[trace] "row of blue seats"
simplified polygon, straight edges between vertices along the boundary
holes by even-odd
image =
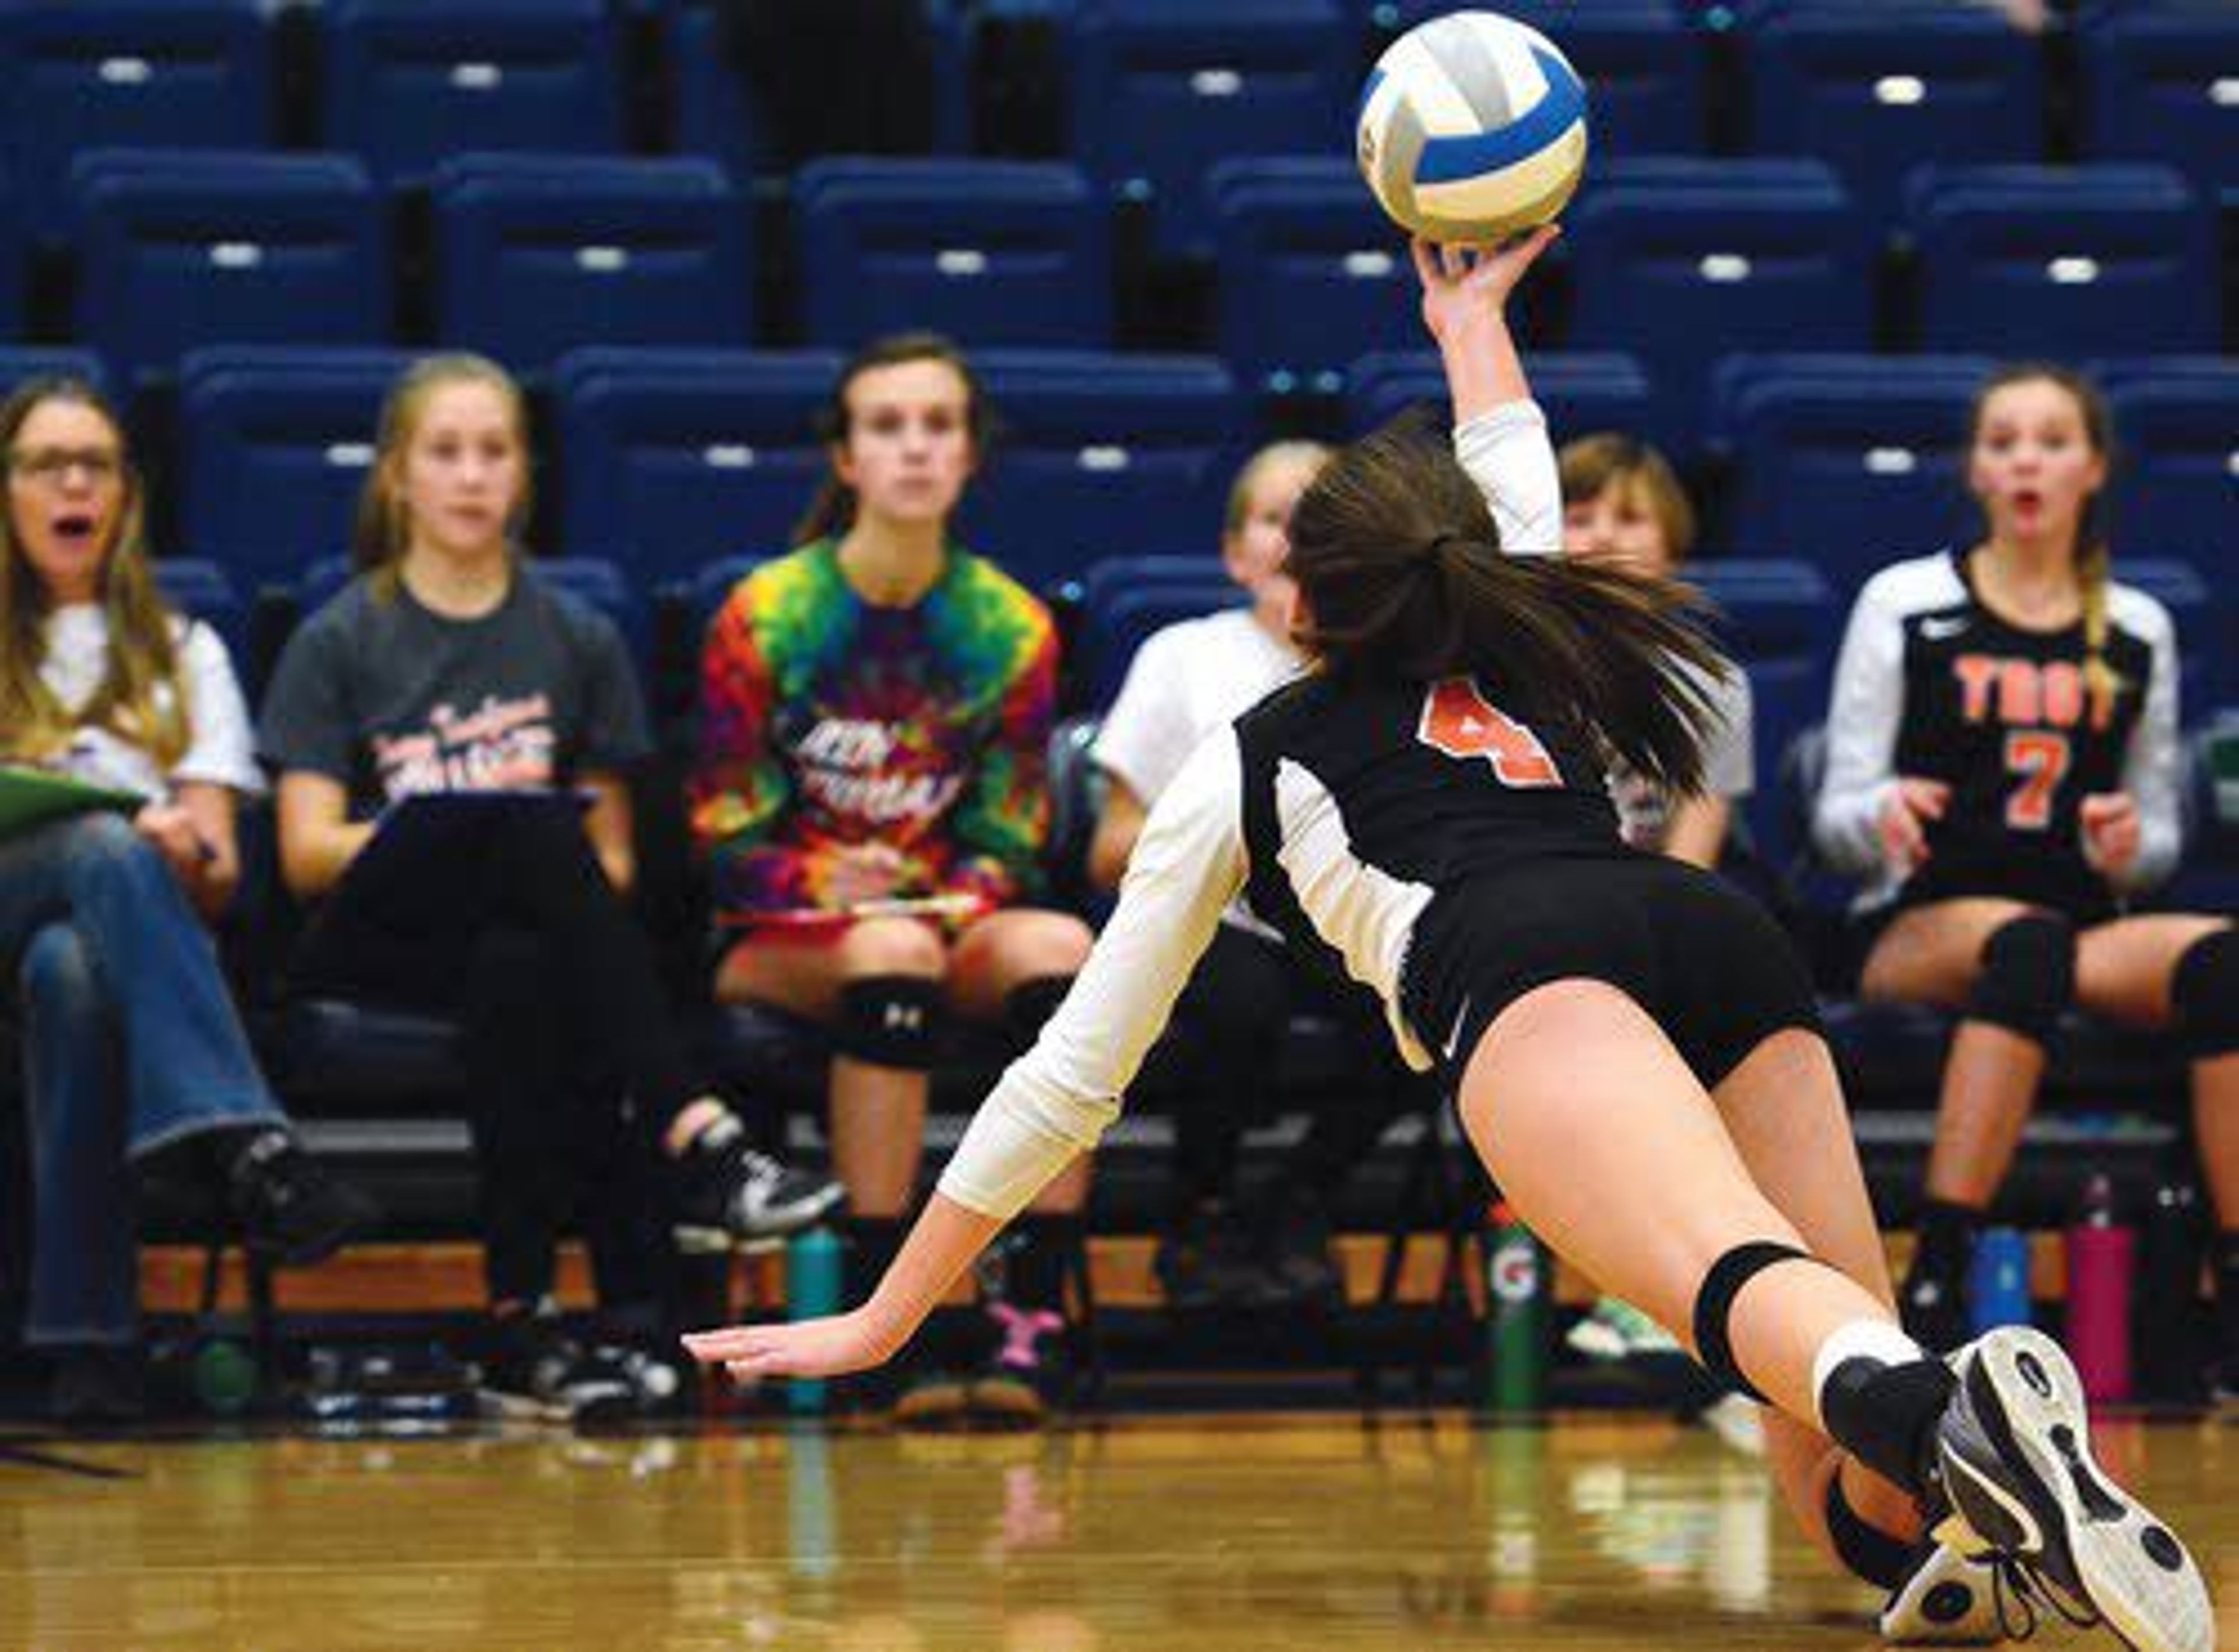
[[[1712,602],[1724,645],[1748,672],[1756,704],[1759,786],[1746,812],[1754,842],[1771,864],[1782,865],[1797,849],[1796,822],[1778,797],[1776,758],[1825,716],[1833,662],[1847,614],[1847,601],[1818,567],[1796,560],[1734,558],[1698,562],[1689,572]],[[1211,555],[1128,555],[1099,560],[1053,594],[1077,615],[1070,662],[1080,703],[1097,713],[1110,706],[1137,648],[1155,629],[1236,603],[1239,594]],[[714,559],[682,587],[656,595],[611,560],[585,556],[538,559],[537,574],[596,606],[613,618],[648,673],[691,670],[689,659],[652,658],[653,611],[657,600],[682,607],[685,637],[697,637],[728,593],[761,558],[744,555]],[[2221,599],[2195,566],[2182,561],[2124,557],[2118,575],[2163,601],[2175,618],[2182,647],[2183,700],[2196,710],[2239,702],[2239,604]],[[201,559],[164,558],[154,565],[171,600],[208,621],[238,646],[245,639],[251,609],[223,566]],[[292,589],[297,612],[309,612],[332,596],[349,574],[347,562],[329,556],[311,566]],[[689,690],[681,683],[655,682],[661,703],[674,703]]]
[[[185,350],[207,342],[385,342],[391,335],[390,237],[380,196],[349,157],[112,149],[79,157],[70,202],[80,262],[73,331],[127,381],[170,372]],[[576,344],[744,346],[753,335],[751,220],[720,170],[704,162],[479,154],[446,161],[435,188],[435,335],[535,370]],[[1698,387],[1715,355],[1742,349],[1868,349],[1904,331],[1877,311],[1877,242],[1835,176],[1817,163],[1646,158],[1597,168],[1567,218],[1568,315],[1537,329],[1546,343],[1638,351],[1673,387]],[[1907,210],[1917,263],[1917,325],[1897,342],[1930,349],[2071,355],[2214,351],[2220,341],[2217,222],[2209,202],[2166,168],[2113,166],[2072,169],[1925,168],[1914,179]],[[934,326],[973,346],[1106,347],[1114,337],[1111,221],[1079,170],[1053,163],[827,159],[803,169],[794,189],[802,335],[836,347],[905,327]],[[1257,385],[1339,369],[1361,352],[1412,343],[1418,334],[1407,257],[1346,160],[1272,158],[1226,163],[1206,183],[1220,235],[1218,345]],[[0,252],[0,326],[13,317],[23,269]]]
[[[1592,86],[1598,153],[1700,152],[1714,106],[1745,98],[1751,149],[1829,159],[1877,218],[1896,212],[1903,169],[1917,157],[2024,163],[2046,155],[2046,53],[1987,8],[1935,0],[1729,7],[1744,44],[1744,92],[1724,84],[1698,16],[1674,0],[1508,0],[1507,11],[1542,25],[1571,52]],[[1347,151],[1346,126],[1372,35],[1340,0],[1102,0],[1060,10],[1070,147],[1100,186],[1152,199],[1161,247],[1209,250],[1218,234],[1194,183],[1214,162],[1237,154]],[[534,149],[619,154],[628,139],[623,28],[607,0],[331,0],[319,9],[317,141],[356,154],[383,182],[420,181],[460,149]],[[256,148],[276,141],[282,103],[269,9],[258,0],[18,0],[0,10],[0,95],[9,154],[43,223],[57,217],[70,156],[84,148],[130,144]],[[2226,7],[2106,7],[2083,23],[2083,153],[2096,158],[2169,161],[2210,192],[2239,187],[2239,109],[2220,93],[2239,55],[2239,22]],[[730,68],[709,10],[686,5],[666,20],[666,57],[676,86],[668,136],[678,148],[752,170],[766,161],[751,93]],[[962,141],[973,32],[960,9],[930,8],[947,142]],[[1379,9],[1391,29],[1452,8],[1449,0],[1412,0]]]
[[[1617,428],[1662,443],[1691,468],[1724,466],[1723,502],[1707,526],[1706,547],[1805,555],[1847,596],[1881,561],[1974,530],[1958,454],[1970,402],[1992,364],[1986,358],[1787,355],[1728,357],[1707,402],[1678,401],[1628,355],[1534,354],[1530,368],[1558,438]],[[686,578],[714,557],[785,541],[826,463],[810,416],[841,370],[834,353],[592,348],[564,355],[550,381],[547,536],[552,547],[619,558],[649,586]],[[1002,427],[992,462],[967,495],[960,532],[1037,586],[1071,575],[1110,547],[1114,522],[1139,546],[1212,548],[1229,481],[1258,435],[1250,401],[1227,368],[1208,357],[987,350],[976,359]],[[293,581],[309,557],[346,542],[371,454],[381,402],[409,356],[395,351],[229,347],[190,355],[176,399],[177,447],[154,461],[175,501],[169,542],[219,560],[247,585]],[[2153,357],[2091,363],[2110,395],[2121,449],[2113,495],[2116,543],[2125,553],[2214,560],[2239,541],[2239,363],[2228,357]],[[1444,408],[1445,381],[1433,356],[1408,351],[1363,358],[1352,368],[1344,429],[1365,433],[1416,404]],[[39,371],[100,372],[96,360],[72,352],[0,351],[0,386]]]

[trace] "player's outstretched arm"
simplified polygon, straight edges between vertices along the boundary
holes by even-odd
[[[1551,223],[1498,249],[1485,250],[1437,244],[1418,237],[1412,243],[1413,260],[1421,285],[1423,321],[1437,342],[1453,400],[1455,425],[1465,425],[1501,405],[1530,399],[1530,388],[1505,312],[1509,296],[1535,262],[1561,233]]]

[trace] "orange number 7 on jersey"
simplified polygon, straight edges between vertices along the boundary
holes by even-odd
[[[1470,677],[1452,677],[1435,682],[1426,693],[1418,729],[1418,740],[1446,755],[1458,760],[1487,757],[1497,778],[1507,786],[1523,788],[1561,786],[1562,775],[1540,740],[1529,727],[1517,721],[1487,701]]]
[[[2062,733],[2039,731],[2015,731],[2006,735],[2005,755],[2008,770],[2019,781],[2008,797],[2005,812],[2008,826],[2019,830],[2043,831],[2051,825],[2053,796],[2070,767],[2071,750],[2068,737]]]

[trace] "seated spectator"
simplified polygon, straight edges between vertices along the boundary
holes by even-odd
[[[951,1015],[993,1025],[1022,1051],[1064,995],[1092,940],[1077,917],[1030,907],[1046,831],[1046,749],[1053,717],[1058,644],[1049,614],[1025,589],[949,537],[949,519],[986,450],[990,412],[967,362],[946,340],[914,334],[874,342],[847,368],[822,417],[831,471],[789,554],[741,580],[710,627],[704,664],[702,753],[692,810],[728,942],[714,980],[720,1001],[769,1005],[830,1026],[834,1039],[828,1105],[834,1164],[851,1204],[850,1288],[859,1295],[881,1275],[898,1243],[918,1184],[928,1083]],[[894,1412],[906,1423],[966,1410],[1032,1419],[1062,1389],[1064,1279],[1080,1245],[1086,1164],[1053,1183],[1026,1224],[993,1304],[987,1357],[966,1381],[920,1371],[907,1381]]]
[[[1655,448],[1619,434],[1603,433],[1568,442],[1558,455],[1566,554],[1604,559],[1646,578],[1678,575],[1696,540],[1696,513],[1669,462]],[[1737,668],[1731,677],[1707,686],[1718,715],[1704,742],[1704,789],[1676,798],[1620,765],[1610,776],[1624,839],[1635,846],[1715,871],[1726,853],[1734,809],[1754,788],[1753,704],[1747,679]],[[1678,1356],[1681,1344],[1651,1318],[1619,1297],[1604,1296],[1570,1333],[1569,1345],[1594,1360],[1618,1360]],[[1704,1413],[1714,1430],[1744,1450],[1762,1449],[1754,1406],[1730,1394]]]
[[[1937,1004],[1961,1016],[1945,1065],[1917,1251],[1901,1296],[1906,1322],[1923,1342],[1947,1349],[1968,1335],[1967,1279],[1976,1235],[2006,1175],[2047,1065],[2047,1040],[2070,1005],[2172,1035],[2192,1058],[2194,1114],[2206,1182],[2222,1224],[2216,1265],[2227,1385],[2239,1350],[2239,939],[2224,917],[2132,912],[2130,902],[2171,871],[2180,851],[2177,640],[2162,605],[2114,579],[2100,511],[2112,455],[2106,405],[2091,383],[2063,368],[2004,368],[1978,393],[1969,427],[1967,480],[1988,521],[1982,541],[1889,567],[1866,584],[1851,616],[1837,667],[1815,838],[1830,859],[1870,880],[1855,909],[1864,951],[1861,989],[1869,998]]]
[[[840,1191],[757,1151],[672,1025],[649,942],[622,899],[635,877],[632,815],[623,773],[648,747],[639,696],[620,637],[604,616],[528,574],[513,537],[529,504],[527,421],[520,391],[502,369],[476,357],[439,356],[410,368],[389,397],[359,517],[358,577],[290,639],[269,693],[261,731],[265,757],[279,772],[279,846],[285,879],[300,898],[318,900],[292,966],[296,991],[398,1004],[464,1018],[496,1388],[556,1404],[593,1379],[559,1331],[549,1294],[567,1184],[592,1168],[590,1234],[607,1307],[627,1324],[651,1316],[654,1255],[624,1171],[632,1162],[623,1100],[665,1164],[677,1239],[693,1250],[793,1232],[830,1210]]]
[[[0,541],[0,760],[145,798],[133,811],[92,811],[11,829],[0,843],[0,950],[11,960],[23,1032],[36,1217],[25,1341],[55,1357],[51,1410],[65,1423],[130,1420],[144,1409],[132,1174],[161,1167],[214,1189],[252,1247],[293,1265],[321,1260],[374,1218],[369,1200],[328,1178],[301,1150],[249,1048],[203,920],[223,912],[238,879],[236,799],[262,789],[243,701],[223,645],[209,627],[174,614],[157,594],[143,544],[143,491],[115,412],[88,385],[59,378],[26,384],[0,406],[0,449],[7,465],[7,501]]]
[[[1169,1304],[1180,1308],[1342,1304],[1342,1282],[1331,1251],[1331,1204],[1351,1171],[1373,1145],[1412,1078],[1392,1054],[1374,999],[1352,985],[1335,985],[1301,966],[1274,932],[1239,903],[1229,910],[1174,1012],[1189,1063],[1187,1101],[1176,1111],[1176,1184],[1154,1265]],[[1292,441],[1265,447],[1239,472],[1231,492],[1221,544],[1226,572],[1251,597],[1251,605],[1172,625],[1145,640],[1099,733],[1093,755],[1109,783],[1090,852],[1090,879],[1103,890],[1117,888],[1152,806],[1207,734],[1226,726],[1305,667],[1291,634],[1296,587],[1285,568],[1291,509],[1329,455],[1319,444]],[[1311,1006],[1339,1019],[1358,1046],[1360,1065],[1379,1075],[1371,1093],[1318,1111],[1267,1198],[1239,1201],[1239,1148],[1246,1126],[1283,1110],[1277,1075],[1280,1046],[1294,1012]]]

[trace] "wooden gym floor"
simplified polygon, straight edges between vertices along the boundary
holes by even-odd
[[[593,1439],[545,1433],[390,1440],[285,1437],[100,1443],[18,1438],[0,1443],[0,1648],[142,1648],[801,1649],[810,1652],[1351,1652],[1359,1649],[1876,1649],[1867,1593],[1830,1578],[1791,1536],[1759,1469],[1703,1431],[1655,1421],[1561,1418],[1546,1427],[1483,1428],[1457,1415],[1133,1418],[1031,1436],[910,1436],[837,1428]],[[2184,1532],[2211,1571],[2227,1645],[2239,1643],[2239,1435],[2213,1421],[2104,1423],[2100,1453]],[[2115,1644],[2061,1631],[2050,1644]]]

